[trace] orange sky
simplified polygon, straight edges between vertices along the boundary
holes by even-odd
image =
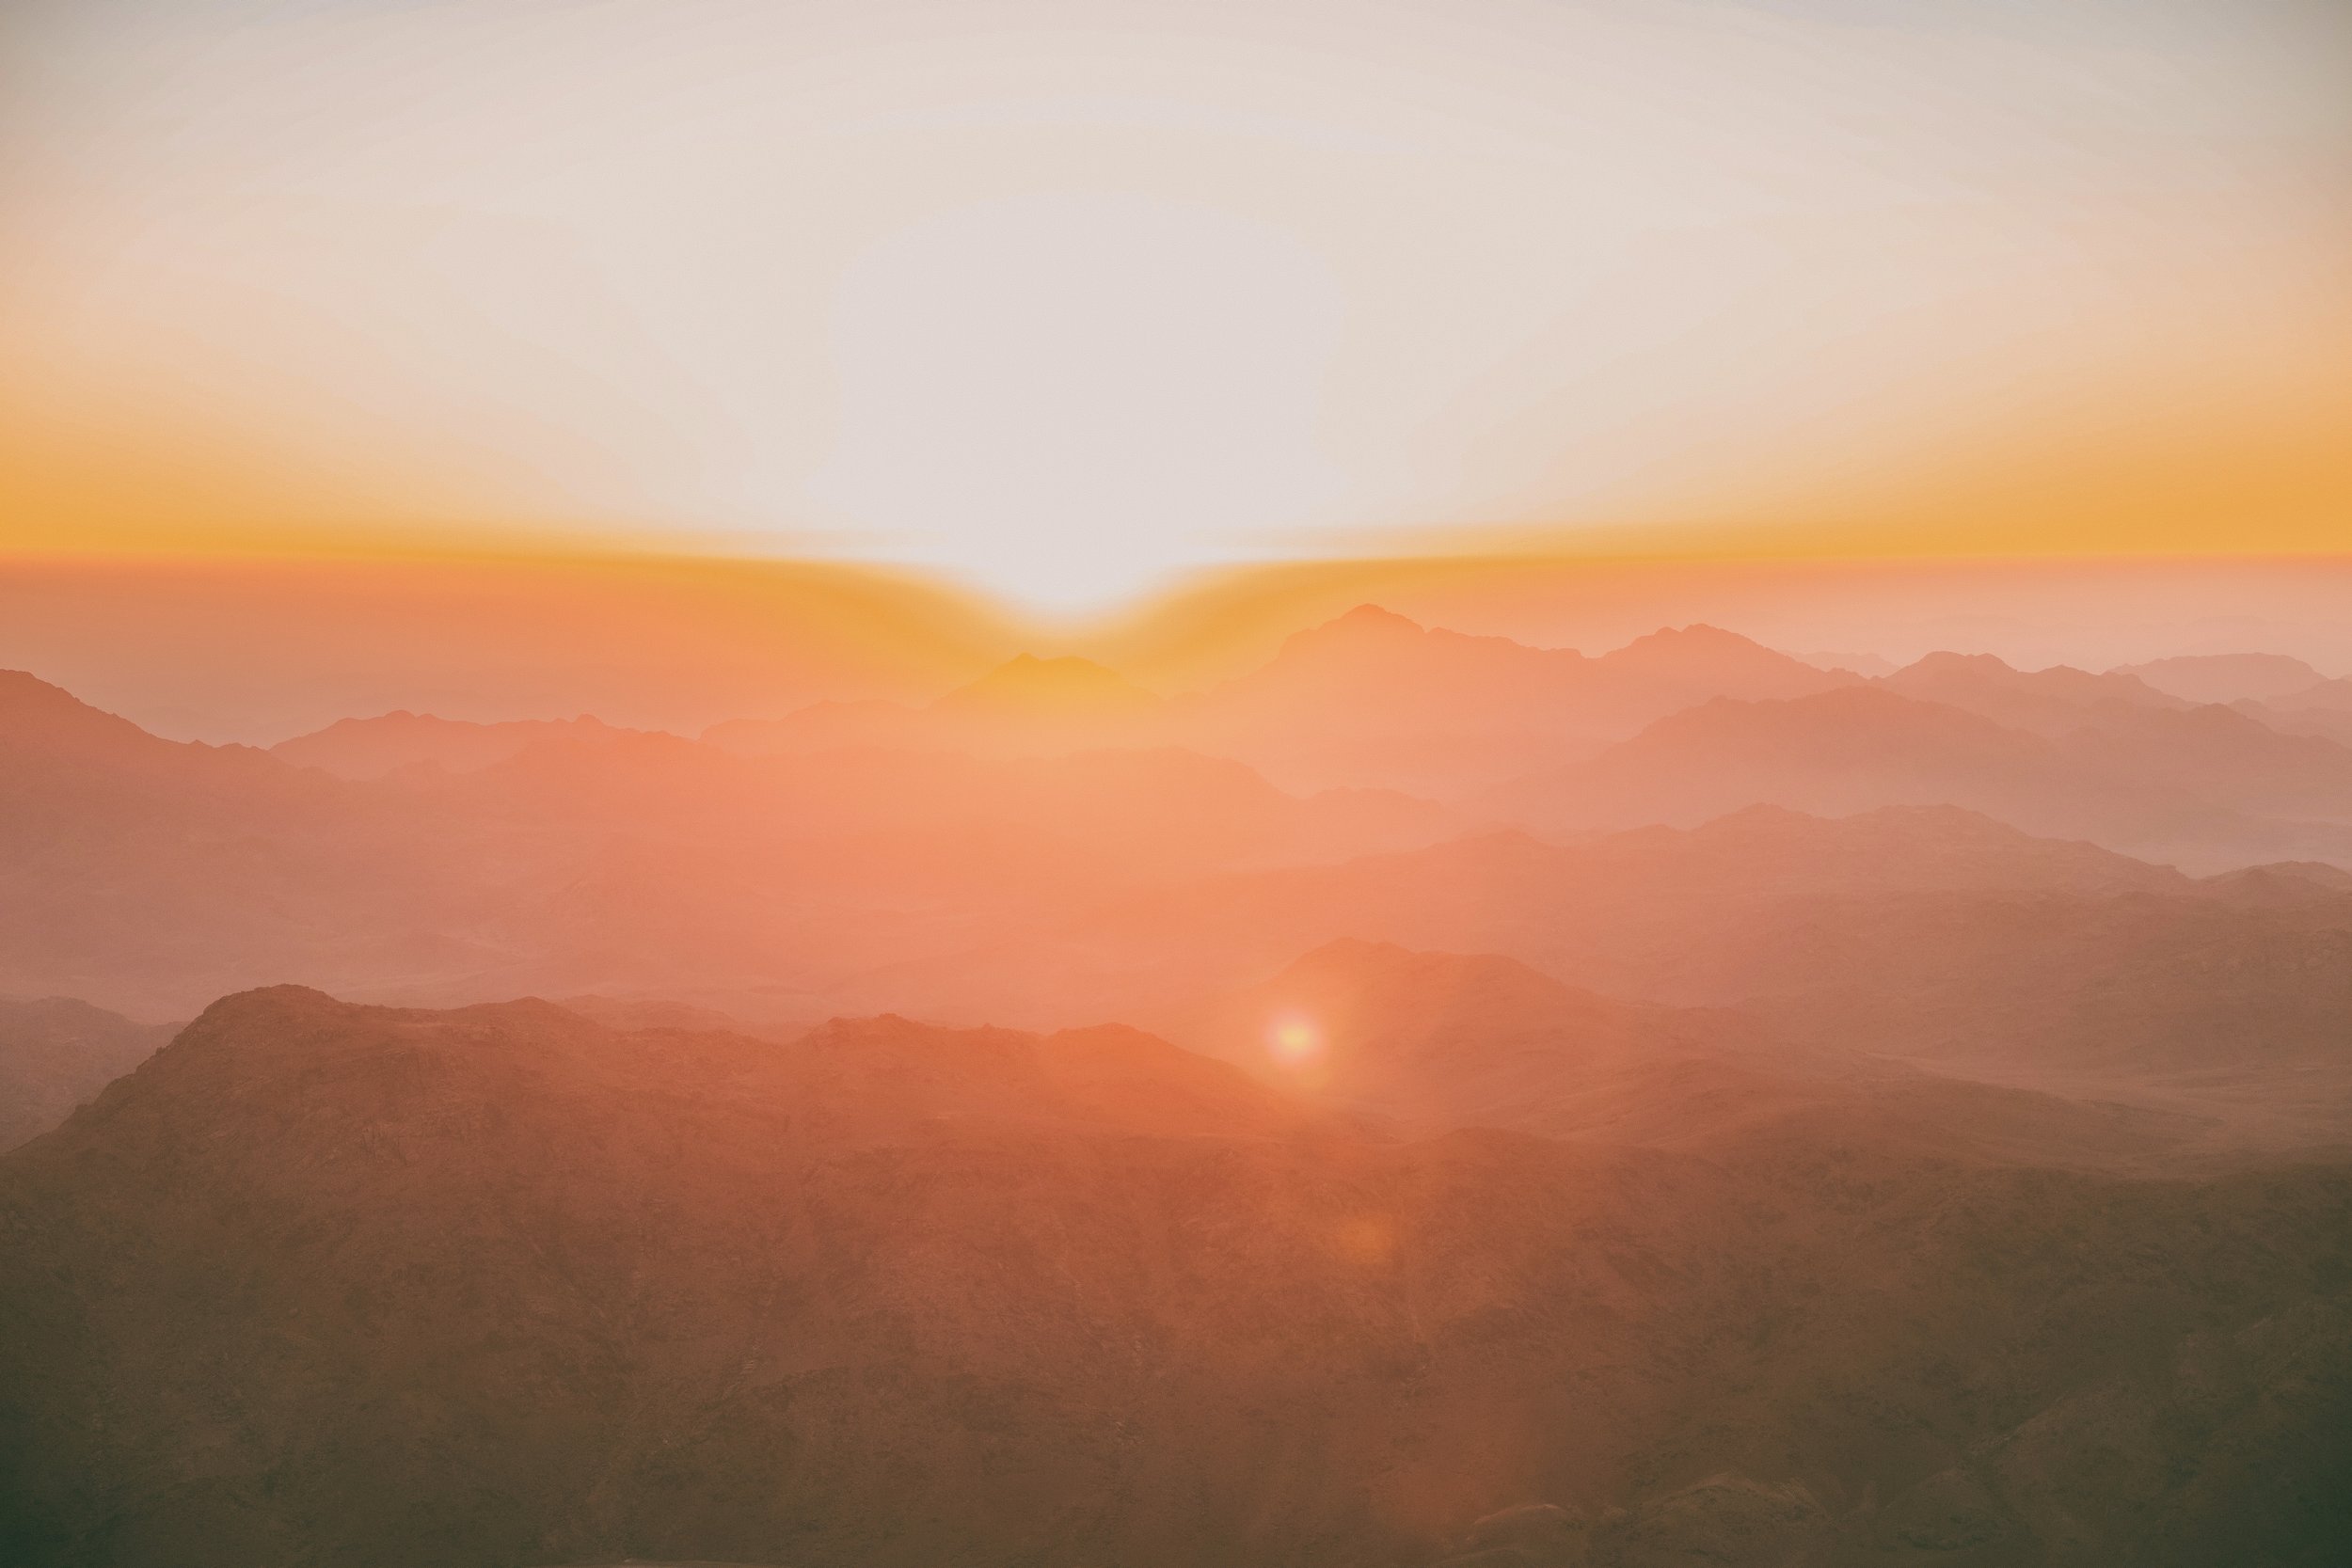
[[[862,562],[913,567],[1054,621],[1089,622],[1232,565],[1373,555],[1851,556],[2332,552],[2352,543],[2352,285],[2342,193],[2352,164],[2352,12],[2314,0],[1871,8],[1838,0],[1464,6],[1018,4],[978,14],[823,2],[789,12],[725,0],[574,8],[34,0],[1,20],[0,538],[18,556],[623,553]]]

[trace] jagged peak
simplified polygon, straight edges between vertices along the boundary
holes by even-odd
[[[1369,602],[1357,605],[1343,614],[1325,624],[1327,627],[1335,626],[1420,631],[1426,628],[1405,615]]]
[[[1795,664],[1800,662],[1744,635],[1703,623],[1693,623],[1679,627],[1666,626],[1636,638],[1600,657],[1611,662],[1630,663],[1680,661],[1699,657],[1731,656],[1753,659],[1759,657],[1777,662]]]
[[[1421,637],[1429,629],[1403,615],[1369,602],[1358,605],[1339,616],[1294,633],[1285,642],[1285,651],[1373,641],[1401,640]]]
[[[171,740],[150,733],[134,721],[95,706],[68,690],[24,671],[0,671],[0,743],[24,744],[57,754],[119,759],[264,753],[243,746],[215,747]]]
[[[1895,672],[1895,676],[1916,673],[1921,673],[1965,671],[1987,673],[2017,673],[2019,670],[1995,655],[1988,653],[1964,653],[1949,650],[1936,650],[1929,653]]]
[[[0,718],[31,716],[104,725],[111,728],[136,730],[135,722],[92,705],[63,688],[21,670],[0,671]]]

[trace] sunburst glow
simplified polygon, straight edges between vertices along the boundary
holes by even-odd
[[[2343,8],[2161,0],[2143,6],[1884,6],[1862,27],[1841,7],[1490,1],[1454,7],[1014,2],[983,9],[633,0],[589,6],[126,2],[10,8],[5,124],[11,173],[0,220],[0,527],[77,542],[102,524],[201,542],[265,523],[331,534],[391,523],[528,524],[670,546],[919,565],[1066,620],[1213,563],[1493,538],[1573,540],[1698,519],[1742,531],[1854,516],[1846,545],[1895,539],[1923,507],[1965,548],[1974,529],[2108,550],[2162,505],[2169,540],[2244,543],[2249,527],[2322,528],[2352,484],[2341,453],[2351,329],[2335,177],[2352,139],[2341,84]],[[1970,468],[2010,476],[2010,488],[1953,485]]]
[[[1327,1045],[1323,1031],[1316,1022],[1303,1013],[1285,1012],[1277,1015],[1269,1023],[1266,1036],[1269,1053],[1277,1063],[1286,1068],[1302,1069],[1320,1064]]]

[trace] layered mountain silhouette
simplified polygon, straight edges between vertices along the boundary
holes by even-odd
[[[354,718],[267,751],[167,742],[24,673],[0,674],[0,1560],[45,1568],[674,1562],[877,1568],[1687,1568],[1704,1562],[1812,1568],[2317,1568],[2352,1548],[2352,702],[2316,669],[2270,655],[2027,672],[1985,656],[1803,661],[1705,625],[1665,629],[1597,656],[1428,626],[1370,605],[1293,636],[1263,667],[1198,692],[1152,693],[1087,660],[1025,656],[928,703],[837,702],[673,736],[576,721]]]
[[[1616,1001],[1552,979],[1505,957],[1416,953],[1393,945],[1343,939],[1307,954],[1272,979],[1209,1007],[1185,1036],[1308,1099],[1423,1133],[1470,1127],[1511,1129],[1581,1141],[1703,1151],[1732,1138],[1803,1137],[1823,1147],[1895,1147],[1963,1159],[2149,1170],[2205,1153],[2219,1128],[2215,1117],[2075,1099],[1937,1075],[1870,1053],[1822,1047],[1826,1034],[1782,1033],[1743,1013]]]
[[[2203,871],[2268,859],[2341,857],[2352,850],[2352,751],[2319,737],[2284,735],[2228,707],[2178,708],[2161,699],[2137,704],[2111,694],[2078,706],[2058,692],[2120,677],[2093,676],[2033,685],[2055,671],[2010,681],[1979,663],[1938,662],[1911,687],[1962,698],[1969,706],[1899,694],[1912,670],[1877,683],[1782,702],[1715,701],[1680,712],[1590,759],[1503,785],[1484,798],[1492,812],[1548,832],[1645,823],[1693,824],[1759,801],[1833,816],[1899,804],[1952,804],[1981,812],[2040,835],[2084,839]],[[1987,710],[2031,722],[2020,729],[1984,716]]]
[[[1024,656],[923,707],[890,703],[818,704],[776,721],[731,721],[705,731],[705,740],[745,754],[818,752],[855,743],[1032,754],[1111,746],[1174,745],[1241,758],[1288,788],[1381,787],[1442,798],[1586,752],[1692,703],[1718,696],[1785,697],[1833,689],[1860,677],[1815,669],[1735,634],[1702,626],[1662,630],[1599,657],[1429,627],[1367,604],[1287,640],[1264,667],[1201,692],[1164,701],[1087,659]]]
[[[2227,704],[2246,700],[2292,705],[2349,683],[2330,680],[2303,660],[2277,654],[2242,653],[2171,657],[2121,668],[2115,673],[2134,676],[2160,690],[2197,704]]]
[[[14,679],[0,707],[10,897],[0,911],[0,984],[21,993],[58,992],[151,1015],[191,1012],[222,990],[290,974],[339,987],[459,999],[523,990],[771,991],[776,1008],[844,974],[955,942],[1008,919],[1183,872],[1327,858],[1441,838],[1459,826],[1443,809],[1384,792],[1341,790],[1305,800],[1274,788],[1241,763],[1169,749],[1000,758],[861,747],[815,756],[746,757],[674,736],[565,725],[485,766],[353,781],[258,751],[167,743],[29,678]]]
[[[1554,761],[1579,757],[1661,716],[1712,697],[1781,698],[1830,689],[1858,679],[1848,673],[1819,671],[1732,633],[1701,626],[1660,631],[1598,657],[1423,626],[1369,604],[1291,638],[1265,667],[1180,705],[1176,715],[1197,745],[1244,757],[1281,781],[1297,784],[1380,784],[1444,797]]]
[[[1160,699],[1096,662],[1073,657],[1041,658],[1025,653],[921,707],[890,702],[818,703],[776,720],[734,720],[709,727],[701,737],[723,749],[748,755],[818,752],[847,746],[880,745],[935,752],[970,752],[992,755],[1046,755],[1075,751],[1170,744],[1175,734],[1164,723]]]
[[[1908,697],[1959,708],[2009,727],[2049,736],[2066,736],[2097,720],[2127,721],[2134,710],[2184,708],[2192,705],[2122,671],[2097,674],[2061,666],[2028,672],[2017,670],[1994,656],[1935,653],[1880,678],[1876,685]]]
[[[1798,902],[1991,892],[2028,896],[2191,889],[2188,877],[2087,844],[2039,839],[1957,807],[1893,808],[1831,820],[1774,807],[1751,807],[1693,829],[1645,828],[1561,844],[1513,832],[1474,835],[1424,848],[1322,864],[1202,878],[1104,902],[1074,918],[1006,933],[964,955],[871,976],[868,1001],[935,1012],[1046,1022],[1088,1015],[1164,1018],[1170,1006],[1265,977],[1304,952],[1338,938],[1356,938],[1428,950],[1504,955],[1614,995],[1665,999],[1720,996],[1714,984],[1678,985],[1677,975],[1717,968]]]

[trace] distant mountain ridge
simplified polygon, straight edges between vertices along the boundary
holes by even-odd
[[[222,990],[289,977],[373,993],[451,1001],[527,989],[566,994],[605,988],[716,1000],[749,1016],[806,1015],[801,996],[857,969],[923,951],[1037,907],[1197,869],[1327,858],[1438,840],[1460,826],[1444,809],[1391,794],[1349,790],[1305,800],[1276,789],[1241,762],[1168,748],[1010,757],[865,747],[816,756],[745,757],[712,745],[595,723],[453,730],[436,721],[359,727],[370,769],[388,759],[378,740],[439,746],[451,737],[505,754],[460,772],[438,767],[374,779],[347,779],[261,751],[165,742],[26,676],[0,686],[0,838],[8,899],[0,902],[0,989],[71,995],[151,1015],[190,1011]]]
[[[1183,1037],[1246,1066],[1279,1087],[1424,1134],[1461,1128],[1502,1128],[1580,1141],[1703,1151],[1742,1139],[1786,1135],[1851,1146],[1893,1146],[1949,1159],[2154,1171],[2206,1153],[2212,1124],[2195,1116],[2100,1104],[1921,1072],[1867,1053],[1826,1047],[1821,1037],[1780,1032],[1741,1012],[1628,1003],[1563,984],[1504,957],[1412,952],[1391,944],[1343,939],[1307,953],[1273,978],[1218,1002]]]
[[[1982,816],[1948,807],[1894,808],[1832,820],[1772,807],[1752,807],[1693,829],[1644,828],[1557,844],[1509,831],[1342,863],[1218,876],[1120,896],[1085,913],[1010,932],[954,958],[881,971],[849,994],[853,1005],[1040,1023],[1110,1015],[1157,1022],[1201,994],[1261,980],[1304,952],[1341,937],[1386,942],[1419,950],[1504,955],[1613,995],[1676,999],[1678,971],[1725,963],[1749,946],[1746,935],[1792,901],[1833,895],[1862,900],[1971,893],[2098,899],[2124,892],[2191,893],[2190,878],[2084,843],[2040,840]]]
[[[351,781],[377,779],[404,768],[431,765],[451,772],[477,770],[502,762],[539,741],[551,739],[596,744],[643,732],[614,728],[586,715],[565,720],[481,723],[448,720],[399,710],[371,719],[344,719],[317,731],[269,747],[271,754],[300,767],[314,768]]]
[[[0,996],[0,1153],[59,1125],[75,1106],[89,1100],[167,1041],[176,1030],[171,1026],[140,1023],[72,998],[30,999]]]
[[[1308,783],[1385,784],[1442,796],[1556,759],[1577,756],[1693,702],[1723,695],[1782,697],[1833,689],[1859,679],[1850,673],[1820,671],[1733,633],[1702,626],[1662,629],[1600,657],[1428,627],[1367,604],[1324,625],[1294,634],[1264,666],[1177,705],[1198,744],[1243,756],[1281,779]]]
[[[2245,699],[2265,702],[2290,700],[2331,684],[2322,673],[2301,659],[2277,654],[2247,653],[2171,657],[2121,667],[2114,673],[2134,676],[2160,689],[2197,704],[2227,704]]]
[[[2112,677],[2050,671],[2025,677],[1995,661],[1938,659],[1876,682],[1788,700],[1715,700],[1678,711],[1590,758],[1526,777],[1485,793],[1480,803],[1495,815],[1549,833],[1659,822],[1689,826],[1758,801],[1834,816],[1891,805],[1952,804],[1986,814],[2041,836],[2090,839],[2120,850],[2209,871],[2267,859],[2352,859],[2352,750],[2325,739],[2281,734],[2227,707],[2186,707],[2152,692],[2141,702]],[[1903,687],[1934,691],[1966,705],[1904,694]],[[2034,728],[2010,727],[1987,712],[2021,717]]]
[[[882,703],[816,705],[778,720],[728,721],[704,732],[711,742],[745,753],[804,752],[857,743],[1046,752],[1108,745],[1176,745],[1240,757],[1292,788],[1389,787],[1438,795],[1631,733],[1645,721],[1711,695],[1786,696],[1830,689],[1860,679],[1849,673],[1819,671],[1736,634],[1703,626],[1661,629],[1599,657],[1429,627],[1369,603],[1288,638],[1263,667],[1204,690],[1161,700],[1089,659],[1023,656],[923,707]]]

